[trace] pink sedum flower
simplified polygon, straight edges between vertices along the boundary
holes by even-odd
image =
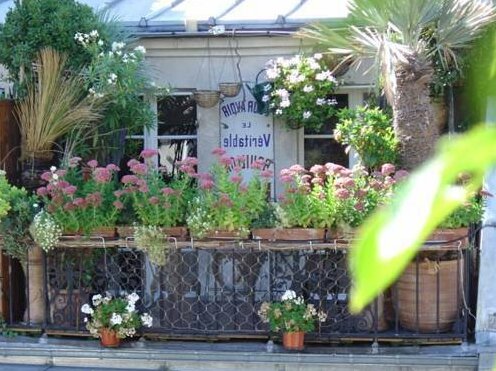
[[[148,159],[158,155],[159,153],[157,150],[153,149],[145,149],[141,151],[140,156],[141,157],[144,159]]]
[[[125,184],[135,184],[137,183],[139,179],[137,176],[133,175],[124,175],[121,180],[122,183]]]
[[[96,160],[91,160],[87,162],[87,165],[91,168],[96,168],[98,165],[98,161]]]
[[[381,173],[383,176],[387,176],[393,174],[395,171],[395,167],[393,164],[385,163],[387,164],[383,164],[381,168]]]
[[[113,205],[116,209],[121,210],[125,207],[124,206],[122,202],[118,200],[117,200],[113,202]]]
[[[226,152],[226,150],[220,147],[218,147],[213,150],[212,149],[212,154],[219,156],[223,156]]]

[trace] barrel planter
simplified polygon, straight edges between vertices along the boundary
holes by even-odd
[[[418,277],[416,262],[410,263],[403,274],[397,282],[396,287],[398,306],[398,313],[400,324],[403,328],[424,333],[431,332],[445,332],[451,329],[458,316],[461,299],[462,282],[456,283],[462,277],[463,267],[463,259],[444,261],[434,261],[426,260],[418,263]],[[417,282],[418,284],[418,296],[417,293]]]

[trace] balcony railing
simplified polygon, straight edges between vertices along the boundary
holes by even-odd
[[[108,292],[115,294],[135,292],[140,294],[139,309],[152,313],[154,324],[146,333],[168,337],[203,338],[207,337],[228,338],[236,337],[263,338],[273,335],[257,314],[262,302],[277,300],[287,288],[293,290],[327,313],[328,321],[317,325],[315,332],[308,335],[308,340],[323,342],[351,339],[379,340],[414,339],[422,340],[439,339],[461,341],[466,340],[471,296],[469,279],[472,262],[472,250],[455,244],[450,244],[432,247],[425,246],[399,281],[387,290],[359,315],[351,315],[348,310],[349,294],[352,283],[348,273],[347,258],[350,245],[345,241],[335,241],[331,243],[270,243],[229,241],[199,242],[179,242],[171,249],[164,267],[152,265],[146,255],[129,240],[116,240],[92,239],[88,240],[65,240],[61,246],[42,256],[41,264],[42,270],[41,301],[33,301],[36,270],[32,269],[33,260],[25,265],[26,290],[17,292],[13,282],[4,282],[4,293],[9,297],[6,315],[9,325],[38,328],[49,333],[81,334],[86,332],[83,313],[79,310],[94,294]],[[13,262],[9,261],[6,268],[13,271]]]

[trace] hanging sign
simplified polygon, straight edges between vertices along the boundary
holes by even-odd
[[[264,170],[270,170],[274,173],[274,142],[273,119],[271,115],[267,116],[257,113],[257,103],[250,91],[246,88],[244,96],[242,89],[236,97],[225,97],[223,101],[220,105],[220,132],[221,146],[232,159],[243,158],[244,162],[243,177],[248,180],[252,175],[253,171],[250,167],[255,160],[262,160],[264,164]],[[271,190],[274,188],[272,183]]]

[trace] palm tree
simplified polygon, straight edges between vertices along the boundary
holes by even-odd
[[[367,59],[374,61],[373,66],[380,77],[388,101],[392,107],[394,129],[399,142],[399,157],[401,165],[407,169],[412,169],[424,161],[433,150],[439,134],[433,118],[433,112],[429,95],[429,86],[432,80],[434,71],[432,63],[434,57],[438,58],[444,66],[458,68],[459,64],[460,51],[467,48],[470,44],[495,17],[495,8],[486,1],[480,0],[348,0],[349,16],[345,21],[343,27],[315,24],[301,30],[300,36],[312,39],[332,52],[344,55],[346,61],[352,60],[355,65]]]

